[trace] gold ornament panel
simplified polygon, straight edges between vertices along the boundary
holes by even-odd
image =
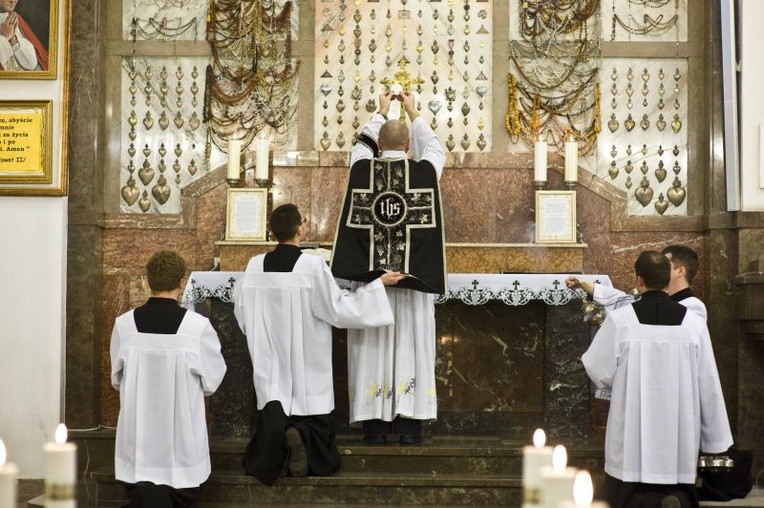
[[[378,95],[385,90],[384,79],[393,80],[402,58],[407,59],[406,69],[410,76],[420,83],[410,87],[418,93],[417,106],[422,116],[441,138],[448,152],[478,152],[491,150],[492,99],[493,17],[493,2],[476,0],[448,0],[444,2],[412,2],[408,0],[391,0],[384,2],[341,0],[320,1],[316,2],[316,15],[314,135],[315,148],[320,151],[349,151],[354,137],[378,108]],[[399,112],[397,100],[390,112],[391,118]]]

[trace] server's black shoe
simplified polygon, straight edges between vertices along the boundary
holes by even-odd
[[[287,449],[289,450],[288,468],[291,475],[297,477],[303,477],[307,475],[308,469],[307,453],[299,431],[294,427],[289,427],[286,431],[285,436]]]
[[[399,441],[401,445],[414,445],[422,443],[423,439],[421,435],[417,434],[404,434],[400,436]]]
[[[387,443],[387,439],[385,435],[365,435],[363,438],[363,443],[371,445],[384,445]]]

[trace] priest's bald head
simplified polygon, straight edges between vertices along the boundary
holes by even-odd
[[[397,120],[388,120],[380,129],[378,141],[378,146],[380,151],[389,150],[394,150],[407,151],[409,143],[409,129],[405,122]]]
[[[645,251],[640,254],[635,263],[634,267],[637,280],[637,288],[640,293],[650,290],[665,290],[669,284],[671,273],[671,264],[666,256],[656,251]]]

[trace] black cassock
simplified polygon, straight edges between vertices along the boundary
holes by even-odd
[[[443,225],[439,186],[436,171],[430,162],[401,159],[361,159],[352,166],[335,238],[331,267],[335,277],[356,281],[370,282],[386,271],[399,271],[410,276],[397,284],[397,288],[407,288],[429,293],[442,294],[446,292],[446,274]]]

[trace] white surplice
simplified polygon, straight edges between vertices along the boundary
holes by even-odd
[[[146,481],[178,488],[198,488],[208,477],[211,470],[205,412],[204,396],[212,394],[220,384],[226,371],[218,337],[208,319],[191,311],[187,311],[176,334],[141,333],[136,327],[132,310],[117,318],[111,338],[111,383],[120,393],[120,405],[115,446],[115,479],[129,483]]]
[[[609,312],[604,322],[582,360],[588,374],[598,388],[612,391],[606,434],[605,453],[605,472],[621,481],[662,484],[695,483],[698,452],[717,453],[726,451],[733,443],[722,392],[706,322],[693,312],[686,312],[682,326],[648,325],[640,323],[632,306],[626,306]]]
[[[379,279],[353,292],[340,289],[323,258],[303,253],[298,259],[292,272],[263,272],[264,254],[250,259],[243,279],[234,290],[234,312],[247,341],[253,364],[253,377],[257,398],[257,408],[261,409],[270,401],[279,400],[287,416],[329,414],[334,408],[332,357],[332,326],[347,328],[388,325],[393,322],[393,315],[383,285]]]
[[[601,284],[595,283],[592,297],[596,302],[600,303],[608,309],[614,309],[629,305],[635,301],[636,297],[632,295],[629,295],[622,291],[612,287],[605,286]],[[695,296],[692,296],[681,300],[677,302],[686,307],[693,312],[698,315],[705,321],[707,321],[707,310],[703,302]]]
[[[422,420],[434,420],[437,416],[437,399],[435,377],[436,335],[434,311],[434,295],[407,289],[388,287],[387,292],[395,318],[395,325],[348,331],[348,355],[350,411],[350,424],[357,426],[362,421],[372,419],[391,421],[397,416]],[[420,116],[411,123],[410,150],[414,160],[428,160],[433,166],[439,179],[445,163],[445,154],[438,138]],[[373,158],[373,152],[363,143],[356,143],[351,152],[350,166],[360,160]],[[385,119],[376,113],[362,131],[376,141]],[[406,154],[401,151],[382,151],[381,158],[405,158]]]

